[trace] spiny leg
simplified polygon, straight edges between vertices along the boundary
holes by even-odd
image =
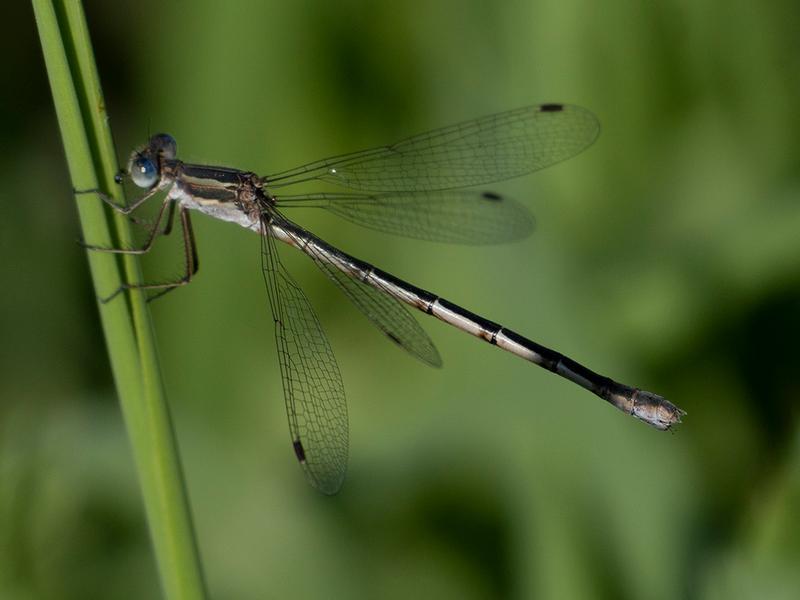
[[[168,236],[171,232],[174,224],[175,208],[176,202],[170,202],[168,211],[167,222],[163,230],[158,232],[157,236]],[[154,223],[152,220],[144,219],[129,215],[129,220],[134,224],[146,227],[152,227]]]
[[[179,280],[157,283],[125,284],[121,286],[109,296],[100,300],[104,304],[110,301],[122,292],[129,289],[161,290],[148,298],[148,302],[160,297],[174,289],[189,284],[199,268],[199,264],[195,238],[188,209],[182,207],[180,211],[181,227],[183,240],[185,264],[185,273]]]
[[[167,235],[159,230],[160,224],[168,204],[170,205],[170,210],[168,216],[168,222],[164,230],[168,233],[172,226],[172,221],[174,217],[174,203],[168,196],[162,204],[149,232],[147,239],[142,247],[138,248],[120,248],[106,247],[91,245],[81,241],[77,242],[82,246],[88,250],[119,254],[144,254],[150,251],[155,240],[160,234]]]
[[[74,195],[80,195],[91,194],[95,195],[116,211],[122,214],[128,215],[157,193],[163,187],[157,185],[129,205],[120,205],[111,197],[99,189],[73,190]]]
[[[181,219],[182,231],[184,238],[184,255],[186,267],[186,274],[180,280],[173,282],[169,286],[165,286],[161,291],[149,297],[147,300],[149,302],[161,297],[178,287],[188,284],[199,269],[199,261],[193,229],[188,209],[181,208]]]

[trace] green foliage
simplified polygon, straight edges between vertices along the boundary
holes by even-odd
[[[306,485],[291,453],[255,236],[225,224],[196,219],[201,271],[193,284],[154,303],[152,309],[211,593],[214,597],[369,598],[789,598],[798,595],[798,348],[800,329],[800,176],[800,77],[797,2],[597,2],[553,0],[533,3],[316,1],[162,3],[141,1],[125,4],[95,2],[87,9],[115,134],[125,154],[156,130],[169,131],[185,159],[267,172],[403,137],[435,126],[534,102],[571,102],[597,113],[604,131],[589,152],[539,174],[495,186],[533,209],[538,227],[530,241],[481,250],[395,239],[308,211],[290,215],[331,243],[624,381],[662,394],[689,412],[674,435],[654,432],[560,379],[423,317],[422,322],[441,350],[445,369],[431,371],[389,345],[303,257],[286,249],[283,260],[308,292],[340,362],[350,405],[353,461],[341,496],[320,499]],[[125,445],[83,256],[71,243],[78,229],[49,103],[38,48],[24,25],[7,34],[8,83],[24,81],[2,113],[0,219],[0,283],[12,293],[0,294],[0,587],[0,597],[151,598],[158,583],[136,494],[135,470]],[[170,240],[145,268],[147,275],[176,268]],[[28,16],[9,4],[8,22],[30,23]],[[98,210],[94,199],[81,197],[81,210]]]

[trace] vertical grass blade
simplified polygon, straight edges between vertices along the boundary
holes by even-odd
[[[98,306],[115,382],[133,452],[163,590],[167,599],[193,600],[207,597],[175,440],[158,363],[154,334],[144,295],[136,291],[119,295],[113,302]],[[33,0],[33,6],[71,179],[75,189],[101,188],[121,202],[121,192],[112,180],[117,170],[116,159],[82,5],[79,0]],[[76,197],[84,238],[97,245],[127,245],[132,242],[126,219],[106,209],[97,199],[88,195]],[[96,294],[101,297],[117,289],[121,283],[135,283],[141,279],[136,257],[88,252],[88,259]]]

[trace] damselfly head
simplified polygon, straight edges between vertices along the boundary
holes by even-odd
[[[156,185],[160,178],[161,164],[162,159],[174,159],[177,154],[177,143],[170,135],[161,133],[151,137],[148,143],[144,148],[136,150],[131,156],[128,166],[128,172],[134,184],[142,188],[148,189]]]

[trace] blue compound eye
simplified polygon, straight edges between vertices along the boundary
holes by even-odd
[[[168,134],[161,133],[152,137],[149,143],[150,148],[156,151],[160,151],[163,156],[169,159],[175,159],[177,154],[177,145],[175,139]]]
[[[158,172],[154,163],[147,158],[140,156],[132,161],[130,172],[131,179],[136,186],[143,188],[151,188],[158,180]]]

